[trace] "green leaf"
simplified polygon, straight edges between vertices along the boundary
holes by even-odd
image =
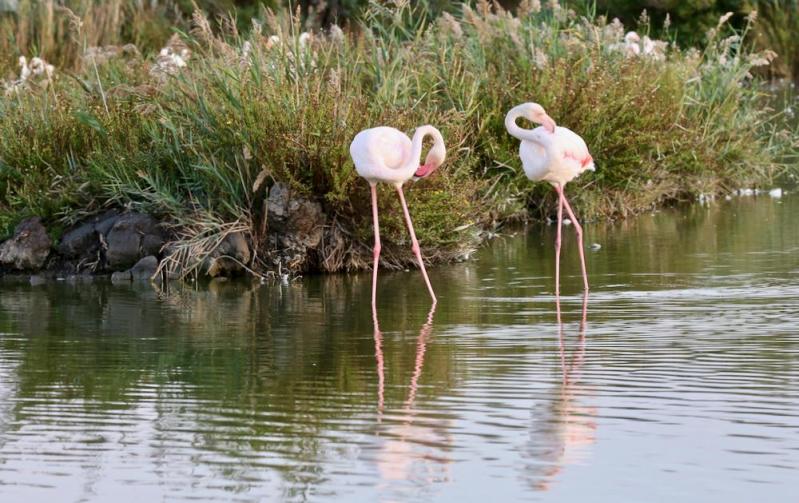
[[[85,111],[76,111],[75,116],[79,122],[87,126],[96,131],[105,137],[108,135],[107,131],[100,122],[96,116],[89,112]]]

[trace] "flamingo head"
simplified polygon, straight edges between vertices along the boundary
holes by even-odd
[[[414,174],[414,181],[428,176],[442,165],[446,158],[446,150],[443,142],[436,141],[428,153],[425,159],[425,163],[419,166],[419,167]]]
[[[542,106],[536,103],[526,103],[517,107],[522,109],[523,116],[532,122],[542,125],[549,133],[555,133],[556,127],[556,123],[547,113]]]

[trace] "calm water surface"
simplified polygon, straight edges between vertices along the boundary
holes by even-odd
[[[584,306],[572,232],[565,241],[561,325],[552,293],[554,228],[547,227],[496,240],[470,262],[431,270],[440,301],[432,314],[418,271],[381,275],[377,327],[369,310],[370,275],[313,277],[288,287],[227,283],[173,290],[166,296],[149,287],[59,283],[41,286],[5,283],[0,288],[0,499],[4,501],[254,501],[258,500],[439,501],[797,501],[799,482],[799,197],[748,198],[677,212],[662,212],[617,224],[586,226],[588,242],[603,245],[587,257],[593,291]]]

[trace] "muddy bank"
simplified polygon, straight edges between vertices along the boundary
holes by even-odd
[[[152,215],[119,209],[111,209],[95,215],[67,228],[60,236],[53,237],[39,216],[27,218],[17,225],[12,236],[0,244],[0,275],[31,276],[33,283],[55,278],[84,278],[99,275],[109,275],[114,282],[175,279],[189,275],[211,277],[230,277],[250,274],[261,277],[297,274],[308,271],[325,269],[318,252],[322,246],[337,246],[337,226],[326,226],[327,218],[319,203],[294,195],[284,184],[275,184],[269,191],[265,203],[266,216],[262,236],[257,240],[248,232],[234,231],[220,235],[213,246],[186,257],[185,236],[173,222],[161,220]]]

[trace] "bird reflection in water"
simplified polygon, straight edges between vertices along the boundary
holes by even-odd
[[[423,369],[428,340],[432,331],[435,303],[431,308],[417,338],[413,373],[410,379],[407,396],[401,408],[384,414],[385,400],[385,373],[383,350],[383,338],[378,324],[377,313],[373,309],[375,352],[377,366],[378,398],[378,422],[381,426],[378,434],[379,440],[375,462],[380,477],[384,482],[382,489],[404,493],[402,483],[409,483],[409,487],[425,488],[431,483],[447,482],[450,478],[448,466],[451,462],[450,454],[452,441],[449,431],[449,421],[440,417],[420,417],[415,405],[419,382]]]
[[[583,296],[578,338],[573,349],[569,352],[561,312],[560,298],[556,295],[556,309],[559,334],[559,356],[563,378],[557,389],[551,393],[552,400],[534,411],[534,420],[525,454],[529,461],[525,466],[525,477],[529,479],[533,489],[540,491],[548,491],[565,466],[581,463],[588,456],[590,446],[596,442],[596,408],[580,405],[580,399],[586,395],[586,388],[580,384],[580,374],[585,356],[588,296],[587,291]]]

